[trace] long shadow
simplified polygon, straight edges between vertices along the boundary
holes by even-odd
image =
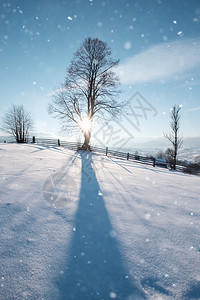
[[[82,164],[82,178],[79,204],[75,218],[74,232],[72,239],[70,254],[67,264],[67,274],[57,277],[57,283],[60,293],[60,299],[64,300],[71,299],[83,300],[94,299],[132,299],[136,300],[141,299],[145,299],[143,292],[132,282],[131,282],[123,262],[122,256],[119,250],[115,232],[112,227],[98,183],[95,173],[92,167],[92,155],[85,152],[81,153]]]
[[[194,282],[194,283],[186,293],[183,297],[183,299],[188,299],[186,300],[193,299],[198,299],[196,300],[200,299],[200,283],[198,282]]]

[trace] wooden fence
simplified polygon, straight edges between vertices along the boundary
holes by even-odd
[[[134,155],[134,154],[117,151],[110,149],[107,148],[109,147],[103,148],[92,146],[91,146],[91,151],[95,153],[99,153],[110,157],[114,157],[119,159],[130,160],[135,162],[138,163],[146,164],[156,166],[161,166],[161,164],[159,164],[155,158],[146,156],[138,155]],[[59,139],[55,139],[37,138],[33,137],[32,139],[28,138],[28,143],[36,143],[41,145],[50,146],[61,146],[65,148],[77,151],[79,149],[80,149],[81,144],[79,143],[72,142],[62,141]],[[164,164],[163,162],[162,166],[167,167],[166,163]]]
[[[71,150],[75,150],[75,152],[78,148],[78,143],[74,142],[60,141],[62,140],[58,139],[36,138],[34,135],[33,138],[29,138],[27,142],[30,143],[35,143],[41,145],[48,146],[52,146],[56,147],[57,146],[61,146],[67,148]]]
[[[144,164],[161,167],[166,167],[170,168],[164,160],[158,159],[151,156],[145,156],[122,152],[113,150],[108,148],[109,147],[103,148],[92,146],[91,146],[91,151],[95,153],[99,153],[110,157],[114,157],[119,159],[135,161],[133,162],[137,163]],[[72,150],[76,151],[80,149],[81,145],[80,143],[64,141],[65,140],[61,141],[60,139],[43,138],[38,138],[34,137],[33,138],[29,138],[27,139],[27,143],[35,143],[41,145],[56,147],[62,146],[63,147]],[[196,175],[200,175],[200,169],[198,168],[191,167],[190,165],[184,165],[178,162],[176,166],[177,171]],[[10,142],[14,142],[14,138],[7,141]],[[6,142],[6,139],[4,139],[4,142]]]

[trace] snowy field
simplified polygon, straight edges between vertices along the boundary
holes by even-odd
[[[1,189],[0,206],[0,221],[1,225],[0,238],[0,299],[10,300],[15,299],[61,300],[110,299],[134,300],[141,299],[200,299],[200,177],[189,175],[167,170],[84,152],[78,153],[61,148],[32,145],[0,144],[0,185]]]

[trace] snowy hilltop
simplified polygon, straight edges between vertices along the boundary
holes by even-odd
[[[0,298],[5,300],[16,299],[74,300],[103,299],[139,300],[144,299],[200,299],[200,242],[199,238],[200,218],[199,202],[200,188],[200,177],[185,174],[170,170],[112,158],[83,151],[76,152],[59,147],[47,147],[34,144],[0,144],[0,181],[1,189],[0,212],[1,223],[0,244],[0,279],[1,283]]]

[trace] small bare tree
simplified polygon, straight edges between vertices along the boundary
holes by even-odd
[[[53,93],[53,98],[48,108],[49,113],[61,120],[64,130],[68,130],[72,128],[79,128],[84,136],[84,140],[83,149],[89,149],[89,145],[92,131],[94,116],[99,116],[108,113],[115,116],[119,111],[120,105],[116,98],[118,92],[119,80],[113,71],[113,68],[117,66],[119,61],[111,59],[111,51],[107,44],[97,38],[87,38],[75,53],[68,69],[66,81],[57,91]]]
[[[2,123],[1,130],[8,133],[13,135],[18,143],[21,143],[26,142],[30,131],[32,127],[32,119],[29,113],[25,111],[23,105],[12,105],[12,107],[6,112]]]
[[[172,156],[173,160],[172,168],[175,170],[176,168],[177,154],[180,147],[182,146],[183,140],[180,136],[179,138],[180,120],[180,112],[181,106],[178,106],[174,105],[172,109],[170,117],[171,117],[171,122],[170,124],[172,131],[170,134],[164,134],[164,136],[171,142],[173,149],[172,147],[170,155]]]

